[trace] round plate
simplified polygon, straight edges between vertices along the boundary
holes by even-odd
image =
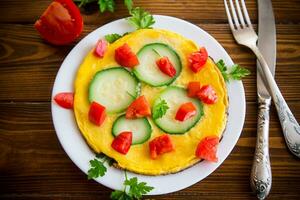
[[[230,153],[238,140],[243,126],[245,115],[245,98],[244,89],[241,81],[231,81],[227,85],[229,100],[229,113],[227,126],[219,146],[218,153],[219,162],[213,163],[206,161],[201,162],[187,169],[175,174],[160,176],[146,176],[132,173],[128,173],[129,178],[135,176],[141,181],[147,182],[147,184],[156,188],[148,194],[154,195],[163,194],[177,191],[188,187],[202,180],[214,171],[226,158]],[[121,34],[135,30],[124,18],[105,25],[92,32],[79,42],[66,57],[59,70],[55,81],[52,93],[52,100],[54,95],[60,92],[64,92],[73,91],[73,84],[78,68],[88,52],[92,49],[99,38],[103,38],[106,34],[117,33]],[[52,114],[54,126],[59,140],[65,151],[74,163],[86,174],[90,167],[89,161],[95,157],[94,153],[89,147],[82,136],[77,126],[74,115],[72,110],[63,109],[53,102],[52,105]],[[200,28],[186,21],[172,17],[155,15],[155,23],[154,28],[165,29],[176,32],[194,41],[200,46],[205,46],[210,56],[216,61],[222,58],[228,66],[232,66],[233,62],[222,46],[210,35]],[[124,172],[113,167],[107,167],[108,169],[105,176],[96,179],[96,181],[112,189],[123,190]]]

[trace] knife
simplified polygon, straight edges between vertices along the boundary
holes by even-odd
[[[265,199],[268,195],[270,191],[272,182],[272,176],[270,164],[269,153],[269,113],[271,101],[271,97],[264,83],[260,65],[260,64],[257,60],[257,90],[259,111],[258,112],[257,135],[257,139],[255,153],[251,173],[251,185],[252,189],[256,194],[258,199]],[[276,32],[275,23],[271,0],[258,0],[258,47],[265,59],[273,76],[274,76],[276,61]]]

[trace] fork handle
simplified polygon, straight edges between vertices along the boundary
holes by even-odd
[[[269,110],[271,102],[271,98],[264,98],[259,96],[258,99],[259,108],[257,128],[257,139],[255,152],[253,162],[251,173],[250,181],[252,189],[256,194],[259,199],[265,199],[268,195],[271,189],[272,177],[270,164],[269,153]]]
[[[297,121],[289,108],[278,87],[273,77],[265,60],[257,46],[253,46],[255,47],[251,47],[252,51],[254,52],[258,59],[260,63],[261,68],[259,69],[264,73],[262,73],[264,76],[264,80],[267,85],[268,90],[272,97],[275,104],[283,132],[286,143],[289,149],[293,154],[299,158],[300,158],[300,127]]]

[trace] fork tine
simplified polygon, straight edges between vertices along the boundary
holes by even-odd
[[[237,17],[236,12],[234,7],[233,2],[232,0],[229,0],[231,9],[231,13],[232,13],[235,25],[237,28],[238,29],[240,29],[240,24]]]
[[[231,29],[233,32],[235,30],[232,20],[231,14],[228,7],[227,2],[227,0],[224,0],[225,10],[227,14],[228,21]]]
[[[243,17],[241,9],[239,4],[239,0],[235,0],[235,3],[236,5],[239,18],[240,21],[242,26],[245,27],[244,17]]]
[[[252,28],[252,26],[249,16],[246,6],[244,0],[241,0],[243,11],[246,21],[248,25],[248,26]]]

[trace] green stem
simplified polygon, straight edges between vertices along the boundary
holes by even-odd
[[[154,49],[152,49],[154,53],[158,55],[160,57],[162,57],[158,51]]]
[[[125,177],[125,181],[129,180],[128,179],[127,175],[127,171],[125,170],[124,169]],[[127,185],[125,185],[124,189],[124,193],[126,193],[126,191]]]
[[[126,92],[132,99],[136,99],[136,97],[127,91]]]

